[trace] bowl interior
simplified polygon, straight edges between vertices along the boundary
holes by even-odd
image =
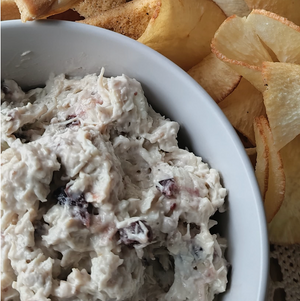
[[[265,297],[268,271],[268,243],[265,219],[261,198],[250,162],[234,130],[218,107],[205,91],[182,70],[164,57],[147,47],[122,35],[92,26],[69,22],[48,20],[23,23],[19,21],[3,21],[1,30],[2,48],[1,66],[2,79],[14,79],[24,88],[34,87],[43,85],[51,72],[56,74],[65,73],[69,75],[83,75],[100,71],[101,67],[105,67],[105,76],[119,75],[123,73],[140,81],[150,104],[159,112],[180,123],[181,127],[179,136],[181,145],[185,145],[196,154],[200,156],[214,168],[219,170],[225,186],[228,190],[228,211],[220,217],[218,229],[228,240],[227,258],[232,266],[227,293],[219,295],[218,300],[227,301],[240,300],[263,301]]]

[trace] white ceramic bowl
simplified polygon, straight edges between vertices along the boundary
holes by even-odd
[[[229,190],[228,199],[229,209],[227,213],[223,214],[220,221],[220,233],[228,239],[227,258],[232,265],[227,292],[221,295],[217,300],[228,301],[263,301],[266,293],[268,269],[268,240],[264,213],[261,198],[251,164],[234,130],[218,107],[205,91],[191,78],[177,66],[153,50],[133,40],[118,34],[92,26],[61,21],[36,21],[23,24],[19,21],[3,21],[2,26],[2,55],[1,59],[2,79],[15,79],[23,88],[43,85],[52,71],[56,74],[83,75],[89,73],[99,72],[101,67],[105,67],[105,76],[125,74],[141,82],[149,101],[157,111],[180,123],[181,127],[180,136],[181,141],[212,166],[220,171],[225,187]]]

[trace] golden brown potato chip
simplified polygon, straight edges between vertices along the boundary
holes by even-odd
[[[250,9],[263,9],[268,11],[273,12],[283,17],[284,17],[298,25],[300,25],[300,4],[298,0],[246,0],[245,1]]]
[[[247,19],[247,23],[252,26],[259,37],[275,54],[280,62],[284,62],[300,64],[300,27],[291,22],[284,18],[273,13],[262,10],[253,10]],[[298,4],[300,9],[300,1]]]
[[[265,109],[264,107],[262,93],[257,90],[254,86],[249,83],[246,79],[242,78],[239,84],[235,90],[227,97],[223,101],[219,103],[219,106],[230,122],[238,131],[248,138],[252,145],[255,145],[255,139],[253,126],[254,118],[265,114]]]
[[[221,101],[233,91],[239,83],[241,76],[239,75],[231,68],[225,63],[217,58],[213,53],[211,53],[206,57],[198,64],[191,68],[187,73],[200,84],[217,103]]]
[[[213,0],[223,11],[227,17],[229,17],[233,15],[236,15],[241,17],[246,16],[250,13],[250,10],[248,6],[244,0]]]
[[[251,148],[245,148],[245,150],[248,156],[256,155],[257,153],[257,147],[253,147]]]
[[[210,53],[210,42],[215,32],[226,17],[220,8],[214,2],[207,0],[164,0],[158,14],[152,17],[145,31],[138,41],[156,50],[170,59],[185,70],[188,70],[199,62]]]
[[[300,189],[299,185],[300,181],[300,134],[280,151],[282,157],[284,170],[286,177],[286,190],[284,200],[282,205],[272,221],[269,225],[269,238],[271,243],[280,244],[300,244]]]
[[[86,18],[88,18],[97,15],[102,12],[111,9],[120,5],[126,3],[126,0],[79,0],[73,7],[80,15]]]
[[[21,14],[21,20],[24,22],[32,20],[41,19],[47,18],[49,16],[64,12],[73,6],[78,0],[66,0],[62,1],[56,0],[15,0]]]
[[[266,89],[263,94],[267,114],[272,131],[276,150],[279,150],[300,134],[300,65],[284,63],[275,63],[268,62],[264,63],[262,72],[265,84],[267,85]]]
[[[255,173],[256,177],[260,190],[263,200],[265,199],[265,195],[267,191],[268,186],[269,172],[269,149],[266,135],[264,131],[263,122],[260,117],[256,117],[254,123],[254,127],[256,146],[257,155],[255,167]]]
[[[138,39],[143,33],[147,27],[152,15],[160,8],[160,0],[133,0],[133,1],[126,3],[112,9],[106,11],[95,16],[88,18],[80,22],[100,27],[114,31],[122,34],[134,39]]]
[[[260,91],[262,92],[264,89],[261,73],[261,66],[264,61],[272,61],[272,58],[261,42],[253,28],[247,22],[246,17],[242,18],[235,16],[233,16],[226,19],[215,34],[211,44],[212,50],[218,58],[229,64],[233,69],[245,78]]]
[[[263,116],[262,116],[255,120],[256,123],[260,123],[263,130],[263,134],[266,138],[267,146],[269,150],[268,156],[269,167],[268,182],[268,186],[267,190],[265,194],[264,203],[266,218],[267,222],[270,223],[278,211],[283,201],[285,192],[285,176],[283,167],[282,160],[280,153],[275,150],[275,148],[271,130],[268,123],[267,119]]]
[[[2,21],[7,20],[19,19],[21,18],[19,10],[14,0],[1,0],[1,19]]]

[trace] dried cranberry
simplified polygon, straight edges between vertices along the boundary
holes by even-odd
[[[173,203],[170,207],[171,212],[172,211],[176,209],[177,204],[175,203]]]
[[[159,181],[160,186],[156,186],[159,191],[168,198],[170,198],[175,197],[178,191],[178,188],[176,184],[174,179],[172,178],[168,178],[170,179],[166,179]]]
[[[76,115],[74,114],[69,115],[67,116],[66,120],[70,120],[71,119],[76,118]]]
[[[136,244],[141,244],[151,242],[153,238],[152,228],[148,225],[147,225],[145,221],[139,221],[131,223],[128,227],[127,227],[119,229],[120,242],[128,246],[132,246]]]
[[[57,200],[59,205],[66,205],[70,207],[72,214],[76,218],[77,218],[82,222],[84,226],[89,227],[90,225],[90,212],[91,214],[94,208],[92,204],[87,202],[84,197],[84,193],[78,194],[74,194],[70,195],[65,187],[59,187],[53,194],[53,195]]]
[[[66,125],[66,127],[68,127],[76,125],[80,125],[80,121],[79,120],[75,120],[71,122]],[[66,119],[66,120],[70,120],[75,118],[78,117],[74,114],[70,115],[68,115]]]

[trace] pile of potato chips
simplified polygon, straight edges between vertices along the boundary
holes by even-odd
[[[300,2],[292,0],[110,0],[68,0],[66,5],[58,13],[57,4],[58,0],[53,0],[47,11],[40,15],[32,9],[32,4],[39,2],[35,0],[16,0],[17,6],[13,0],[1,0],[2,12],[2,20],[20,18],[24,21],[47,17],[75,21],[109,29],[128,36],[156,50],[170,59],[190,74],[211,96],[222,110],[238,133],[255,168],[255,172],[263,198],[271,242],[283,244],[300,243],[300,167],[300,26]],[[12,8],[7,9],[9,2]],[[31,2],[31,6],[26,5]]]

